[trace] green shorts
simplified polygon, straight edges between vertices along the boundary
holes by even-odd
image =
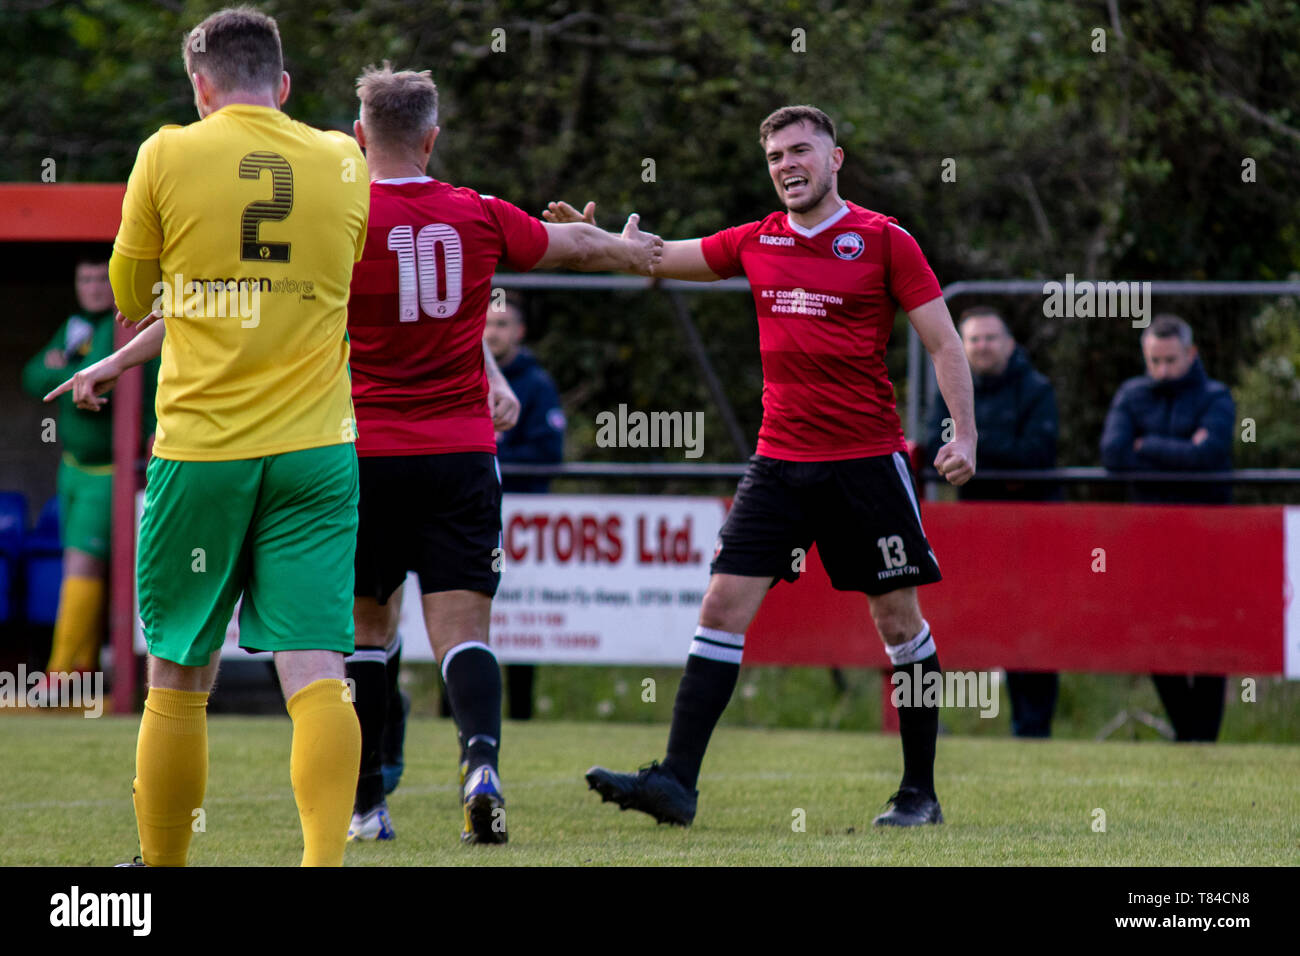
[[[185,666],[202,666],[222,644],[237,599],[243,598],[239,616],[239,646],[250,651],[326,650],[349,654],[354,650],[353,601],[354,558],[357,532],[358,470],[354,444],[346,443],[251,459],[224,461],[178,461],[156,458],[150,461],[139,539],[137,573],[141,621],[151,654]]]
[[[76,549],[103,561],[108,560],[111,526],[112,465],[90,467],[80,465],[65,455],[59,467],[57,485],[61,544],[66,548]]]

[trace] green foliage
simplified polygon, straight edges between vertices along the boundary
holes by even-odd
[[[1240,440],[1247,426],[1239,426],[1236,463],[1240,467],[1300,467],[1300,369],[1300,303],[1289,297],[1266,308],[1252,320],[1253,330],[1260,344],[1260,351],[1252,362],[1240,370],[1238,386],[1234,391],[1239,421],[1250,418],[1253,422],[1254,441]]]
[[[278,18],[293,84],[288,112],[313,125],[348,130],[357,110],[352,81],[368,62],[430,69],[442,90],[442,132],[430,174],[507,198],[536,213],[551,199],[597,200],[607,228],[639,210],[645,227],[672,239],[698,235],[766,215],[775,199],[755,136],[761,117],[786,102],[814,102],[834,116],[846,154],[840,194],[896,216],[919,240],[941,280],[1008,277],[1276,279],[1300,270],[1300,191],[1295,190],[1300,144],[1291,106],[1300,96],[1300,6],[1281,0],[1215,6],[1186,0],[1121,4],[1118,24],[1102,2],[908,0],[892,4],[841,5],[819,0],[674,0],[651,7],[624,0],[454,0],[441,6],[370,0],[353,9],[306,0],[272,0],[258,5]],[[0,179],[35,180],[45,157],[55,158],[60,181],[124,180],[139,142],[161,124],[193,121],[191,96],[180,60],[180,39],[215,3],[71,0],[9,4],[0,55],[23,68],[0,91]],[[738,458],[665,302],[655,295],[582,295],[545,295],[533,324],[539,355],[558,380],[571,420],[571,457],[595,457],[593,416],[615,406],[706,411],[705,460]],[[1061,463],[1096,464],[1101,422],[1116,387],[1141,369],[1135,330],[1119,319],[1047,320],[1037,300],[1004,301],[1014,330],[1056,384],[1062,412]],[[752,302],[730,294],[688,296],[721,382],[752,445],[759,424],[761,385]],[[1233,382],[1235,369],[1252,367],[1260,345],[1247,321],[1258,302],[1157,301],[1192,320],[1211,375]],[[902,377],[901,337],[896,337],[890,370]],[[956,160],[956,181],[941,180],[944,159]],[[1256,161],[1256,182],[1242,181],[1246,158]],[[1106,52],[1093,52],[1096,28],[1105,30]],[[805,31],[806,53],[793,50],[794,30]],[[646,158],[655,160],[655,180],[642,178]]]

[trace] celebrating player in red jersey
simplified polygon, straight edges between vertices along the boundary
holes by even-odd
[[[938,283],[914,239],[891,218],[840,199],[836,179],[844,156],[829,116],[810,106],[791,106],[773,112],[759,127],[770,175],[786,211],[700,239],[667,242],[655,276],[702,281],[746,274],[756,303],[764,381],[764,414],[757,447],[723,528],[684,675],[675,702],[666,759],[631,775],[593,767],[585,778],[604,800],[647,812],[660,821],[688,825],[696,814],[698,776],[707,742],[737,683],[745,632],[775,580],[797,580],[798,556],[815,543],[835,589],[864,592],[895,671],[918,683],[939,667],[933,636],[919,609],[915,586],[940,580],[939,566],[926,540],[884,356],[897,307],[906,311],[934,363],[941,392],[953,416],[953,439],[939,451],[935,467],[955,486],[974,476],[976,435],[969,368]],[[875,824],[906,826],[943,822],[933,780],[938,708],[918,705],[898,709],[904,764],[902,782]],[[553,203],[545,216],[553,222],[583,219],[567,204]]]
[[[361,107],[354,133],[366,153],[371,179],[371,206],[364,252],[353,273],[348,321],[361,476],[354,604],[357,652],[347,663],[362,729],[362,759],[350,839],[392,839],[393,831],[384,798],[380,748],[390,692],[383,649],[396,634],[402,584],[409,570],[418,573],[426,625],[461,736],[465,843],[505,843],[507,835],[497,763],[501,731],[500,667],[488,643],[490,608],[501,570],[501,492],[494,429],[512,426],[519,406],[482,343],[494,269],[501,260],[517,271],[554,267],[651,273],[662,252],[662,240],[639,232],[633,215],[620,238],[587,224],[544,224],[503,200],[433,180],[424,174],[437,137],[437,90],[428,73],[395,72],[388,66],[367,69],[357,82]]]

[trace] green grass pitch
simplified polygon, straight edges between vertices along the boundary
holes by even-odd
[[[901,761],[897,738],[859,732],[719,729],[706,761],[697,822],[688,830],[658,826],[642,813],[620,812],[587,790],[581,774],[593,762],[628,770],[662,752],[666,726],[553,722],[506,723],[503,762],[510,844],[504,847],[462,847],[459,843],[460,814],[456,801],[454,733],[448,721],[418,716],[408,728],[406,776],[389,801],[399,839],[392,843],[349,846],[347,865],[1296,865],[1300,855],[1300,747],[1263,744],[1173,745],[1155,742],[1024,741],[945,736],[939,740],[938,787],[947,823],[919,831],[876,830],[869,823],[897,782]],[[34,714],[7,719],[0,745],[5,773],[0,778],[0,865],[111,865],[138,853],[130,795],[137,719]],[[288,781],[289,719],[213,716],[209,724],[210,767],[204,832],[194,834],[191,865],[297,865],[301,851],[299,824]]]

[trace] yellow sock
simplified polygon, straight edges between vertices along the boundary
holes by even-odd
[[[293,695],[286,704],[293,726],[290,774],[295,798],[300,813],[304,842],[303,866],[341,866],[358,778],[361,746],[361,733],[355,710],[342,680],[321,678]]]
[[[206,710],[208,694],[154,687],[148,692],[138,738],[136,776],[133,786],[133,797],[143,861],[148,866],[184,866],[196,816],[193,811],[200,808],[205,794],[208,760]]]
[[[50,659],[46,669],[47,673],[67,672],[94,667],[102,634],[105,584],[101,578],[71,576],[64,579],[61,586],[59,604],[55,625]]]

